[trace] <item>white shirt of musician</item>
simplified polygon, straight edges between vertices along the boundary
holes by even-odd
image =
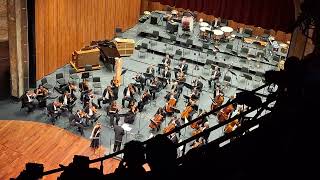
[[[184,64],[181,64],[181,68],[183,71],[184,65]]]
[[[67,105],[67,96],[64,96],[64,99],[63,104],[66,105]]]
[[[54,112],[57,112],[57,107],[54,105],[53,104]]]
[[[93,115],[93,112],[91,108],[89,108],[89,112],[88,115],[91,116]]]
[[[216,77],[217,71],[215,70],[213,75],[213,79]]]
[[[126,97],[130,97],[130,91],[128,87],[126,94]]]
[[[109,99],[109,92],[108,90],[105,96],[105,99]]]
[[[30,95],[27,94],[28,102],[32,102],[33,100]]]

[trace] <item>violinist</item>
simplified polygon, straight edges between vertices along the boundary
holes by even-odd
[[[94,102],[93,104],[93,100],[95,97],[94,93],[93,95],[93,90],[91,89],[84,95],[83,102],[83,108],[84,108],[90,104],[95,105],[93,106],[98,107]]]
[[[88,125],[88,122],[91,121],[92,123],[97,121],[101,115],[101,114],[98,113],[96,108],[93,104],[89,103],[87,107],[84,110],[84,111],[86,114],[86,125]]]
[[[79,89],[81,93],[80,96],[80,100],[83,101],[83,99],[86,93],[88,93],[89,89],[90,89],[89,86],[88,81],[84,79],[83,82],[79,83]]]
[[[214,70],[212,72],[210,79],[209,78],[208,82],[210,89],[212,86],[212,82],[214,82],[214,84],[218,84],[216,83],[220,80],[219,79],[221,76],[220,68],[217,66],[215,66]]]
[[[85,124],[85,113],[81,110],[77,110],[76,114],[72,114],[69,119],[70,124],[77,127],[77,128],[81,135],[85,134],[84,133],[83,131]]]
[[[176,81],[176,84],[174,84],[176,87],[177,93],[181,94],[183,90],[184,84],[186,82],[186,78],[184,73],[183,72],[179,72],[178,75],[178,77]]]
[[[72,110],[75,105],[76,99],[77,99],[74,94],[71,94],[67,92],[69,91],[64,91],[64,94],[58,98],[59,102],[63,104],[62,105],[61,109],[63,110],[67,110],[72,113]]]
[[[36,96],[36,94],[29,90],[28,90],[24,93],[25,94],[21,96],[22,107],[27,107],[28,109],[27,113],[28,112],[29,113],[34,111],[36,107],[36,102],[35,104],[34,100]]]
[[[186,74],[188,69],[188,64],[186,64],[186,60],[183,60],[178,66],[177,68],[179,71],[175,71],[175,77],[177,80],[178,74],[180,72],[184,72],[182,73]]]
[[[165,83],[164,87],[166,87],[168,83],[169,85],[171,81],[171,74],[168,67],[165,67],[164,72],[163,70],[162,77],[168,80],[163,83]]]
[[[104,89],[102,97],[98,98],[97,101],[99,107],[97,108],[99,109],[103,108],[101,106],[101,100],[103,104],[109,103],[113,101],[114,100],[114,96],[111,86],[108,86]]]
[[[168,54],[167,53],[164,59],[163,57],[162,63],[164,66],[165,67],[170,67],[171,63],[170,55]],[[158,74],[162,73],[161,72],[161,66],[158,66]]]
[[[153,77],[155,75],[155,71],[153,65],[151,65],[147,67],[146,72],[147,74],[151,74]]]
[[[192,82],[193,87],[194,87],[199,91],[201,92],[203,87],[203,83],[200,81],[200,77],[199,77],[193,81]]]
[[[74,91],[75,92],[77,88],[74,83],[70,82],[63,88],[64,90],[65,91],[66,91],[71,94],[74,95]]]
[[[112,91],[114,96],[114,100],[117,100],[118,98],[119,87],[118,84],[115,83],[114,80],[111,80],[110,84],[111,86]],[[115,79],[115,77],[112,78]]]
[[[38,101],[38,106],[41,107],[46,107],[47,102],[48,94],[49,91],[45,88],[44,89],[43,85],[39,85],[37,89],[35,90],[36,98]]]
[[[156,92],[159,90],[160,86],[160,82],[158,78],[156,78],[158,77],[154,78],[150,85],[150,93],[152,97],[153,101],[155,98]]]
[[[160,107],[157,111],[153,118],[149,120],[151,121],[149,125],[149,126],[152,130],[156,130],[159,131],[160,129],[161,124],[163,121],[165,117],[165,113],[163,109],[163,108]]]
[[[133,85],[131,84],[130,84],[124,89],[123,94],[124,97],[122,99],[122,107],[124,107],[125,103],[125,101],[129,101],[129,105],[130,103],[130,101],[134,100],[134,95],[136,91]]]
[[[200,93],[198,89],[196,88],[194,88],[191,93],[192,94],[187,95],[189,96],[184,95],[184,97],[186,100],[186,102],[193,101],[198,101],[200,97]]]
[[[48,113],[51,117],[51,121],[53,125],[57,119],[61,114],[60,108],[62,107],[62,103],[58,102],[59,101],[55,101],[53,102],[49,104],[48,103],[47,109]]]
[[[138,103],[138,109],[140,113],[142,111],[144,107],[151,98],[151,96],[149,92],[147,91],[149,90],[145,90],[141,97],[141,99]]]
[[[165,106],[165,110],[164,108],[166,115],[171,116],[172,116],[174,112],[172,108],[174,108],[176,106],[176,102],[177,102],[174,96],[175,95],[171,95],[169,100],[168,101]]]
[[[141,90],[144,90],[145,88],[146,80],[142,75],[141,73],[137,73],[133,79],[139,84],[136,84],[138,89],[138,93],[140,94]]]
[[[110,118],[110,127],[113,128],[114,126],[114,119],[116,119],[116,123],[117,125],[120,119],[119,114],[118,114],[120,110],[120,109],[117,104],[116,101],[112,101],[110,105],[107,109],[107,114]]]

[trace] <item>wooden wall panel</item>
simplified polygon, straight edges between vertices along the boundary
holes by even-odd
[[[125,30],[133,26],[138,22],[140,11],[141,0],[36,0],[36,35],[37,75],[36,73],[37,79],[41,79],[44,76],[53,72],[58,68],[66,64],[70,61],[72,52],[79,49],[94,40],[108,39],[112,39],[114,36],[115,27],[120,27]]]

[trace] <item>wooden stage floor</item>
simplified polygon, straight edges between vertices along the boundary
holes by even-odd
[[[29,121],[9,120],[0,120],[0,179],[3,180],[18,176],[19,174],[24,168],[27,162],[34,162],[44,164],[45,171],[60,167],[59,164],[68,165],[72,160],[74,155],[82,155],[89,156],[91,160],[104,155],[106,151],[106,148],[102,147],[94,153],[94,151],[89,147],[90,141],[84,138],[52,125]],[[105,174],[113,172],[118,167],[119,161],[115,159],[104,161],[104,172]],[[57,173],[52,175],[43,177],[43,179],[56,179],[60,173]],[[100,163],[92,164],[92,167],[96,167],[99,168]]]

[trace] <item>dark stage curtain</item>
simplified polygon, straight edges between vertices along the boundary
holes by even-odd
[[[208,15],[213,15],[213,16],[231,20],[249,25],[253,25],[267,29],[281,30],[282,31],[289,32],[291,26],[295,20],[295,11],[294,4],[293,0],[152,0],[157,1],[163,4],[173,6],[177,8],[190,9],[188,10],[202,12]]]

